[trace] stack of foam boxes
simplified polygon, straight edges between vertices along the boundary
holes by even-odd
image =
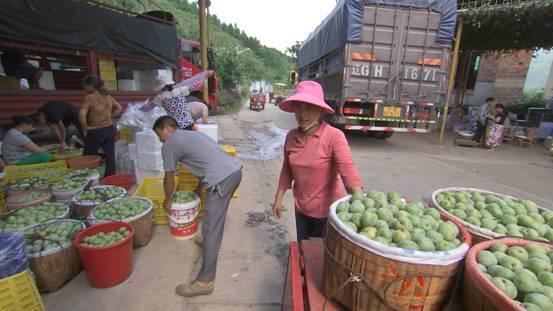
[[[130,157],[135,163],[135,179],[137,184],[140,184],[145,177],[163,177],[164,175],[162,154],[161,152],[162,144],[155,132],[151,130],[143,130],[135,134],[135,144],[129,144],[129,151]]]

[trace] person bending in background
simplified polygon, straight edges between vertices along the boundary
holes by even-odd
[[[491,112],[492,108],[495,103],[495,99],[492,97],[487,97],[485,102],[480,108],[480,110],[477,116],[477,126],[475,134],[473,138],[474,141],[480,143],[486,140],[486,130],[488,126],[488,116]]]
[[[207,124],[208,122],[209,110],[207,106],[197,95],[200,92],[193,92],[190,96],[186,96],[187,107],[193,119],[197,124],[200,118],[203,124]],[[201,92],[199,95],[201,96]]]
[[[486,145],[489,149],[489,151],[495,151],[497,147],[502,143],[503,137],[504,124],[507,116],[504,106],[498,102],[495,106],[496,113],[494,117],[490,118],[489,125],[489,132],[488,136],[486,140]]]
[[[279,104],[281,110],[294,113],[299,127],[289,131],[284,144],[284,161],[282,166],[278,188],[273,206],[273,213],[276,218],[280,218],[282,207],[282,199],[285,192],[293,186],[297,238],[298,242],[313,237],[321,237],[326,224],[330,205],[335,201],[345,195],[344,183],[348,192],[361,191],[363,187],[358,172],[352,159],[350,148],[343,132],[322,121],[323,114],[331,114],[335,111],[325,103],[322,87],[316,81],[304,81],[299,83],[295,94]]]
[[[117,116],[121,113],[122,109],[121,105],[112,97],[108,93],[103,81],[95,75],[86,75],[83,80],[83,86],[86,93],[83,104],[79,113],[79,117],[85,136],[83,155],[97,155],[100,146],[104,152],[106,164],[105,165],[105,177],[115,174],[116,169],[115,164],[115,149],[116,129],[112,122],[112,118]]]
[[[1,63],[3,68],[6,75],[14,77],[18,79],[26,79],[30,86],[35,89],[39,89],[39,81],[43,73],[40,69],[34,66],[27,61],[25,57],[24,53],[19,50],[15,49],[8,49],[3,51],[1,58]]]
[[[33,119],[29,116],[14,116],[13,119],[14,123],[14,127],[9,130],[4,136],[2,144],[2,155],[7,165],[25,165],[42,163],[52,161],[52,156],[47,149],[38,146],[27,136],[24,134],[31,132],[33,129],[34,124]]]
[[[43,105],[34,116],[35,122],[39,125],[46,125],[54,131],[60,144],[60,151],[62,152],[67,149],[67,129],[72,123],[77,129],[79,140],[84,140],[84,133],[80,122],[79,121],[79,113],[76,107],[69,103],[61,101],[50,101]]]

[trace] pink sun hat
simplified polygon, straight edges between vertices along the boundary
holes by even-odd
[[[325,113],[329,114],[333,114],[334,110],[324,101],[324,94],[322,88],[320,84],[314,81],[303,81],[298,84],[296,91],[294,95],[286,99],[279,104],[280,109],[286,112],[294,112],[295,108],[293,104],[296,102],[300,102],[309,104],[314,105],[321,108]]]

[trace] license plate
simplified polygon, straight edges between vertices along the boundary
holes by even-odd
[[[413,80],[417,81],[421,80],[427,82],[437,82],[439,77],[438,72],[439,68],[432,68],[426,67],[422,69],[418,66],[405,66],[400,74],[395,78],[400,78],[404,80]],[[352,76],[363,77],[384,78],[389,79],[388,74],[388,65],[380,64],[373,64],[373,65],[366,63],[353,63],[351,68],[351,72]]]
[[[438,69],[426,68],[422,69],[419,67],[405,67],[404,70],[404,79],[407,80],[415,80],[430,81],[434,82],[437,81],[437,77]]]
[[[390,117],[399,118],[401,115],[401,107],[384,106],[383,109],[383,117]]]

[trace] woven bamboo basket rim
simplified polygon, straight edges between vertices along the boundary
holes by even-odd
[[[93,208],[88,217],[89,222],[96,223],[118,221],[129,223],[141,218],[146,215],[151,211],[153,211],[154,207],[153,202],[149,199],[144,197],[134,196],[128,196],[124,197],[118,197],[99,204]],[[96,218],[94,215],[94,211],[104,205],[112,203],[116,201],[125,200],[130,200],[128,199],[135,200],[140,200],[148,202],[148,208],[141,213],[131,217],[125,219],[117,220],[108,220]]]
[[[81,229],[79,232],[86,229],[86,225],[83,221],[72,219],[59,219],[50,219],[25,230],[23,234],[35,233],[39,230],[43,229],[43,228],[56,223],[64,222],[81,223]],[[33,253],[27,253],[27,256],[29,259],[33,258],[37,258],[51,255],[61,251],[72,246],[72,238],[71,240],[51,249]]]
[[[382,243],[369,239],[354,232],[343,224],[337,217],[336,212],[336,208],[339,203],[347,201],[351,198],[350,194],[336,201],[331,205],[328,219],[328,223],[336,229],[342,236],[361,248],[387,258],[393,259],[408,263],[422,264],[439,265],[448,265],[452,261],[459,261],[463,260],[472,244],[472,238],[469,232],[455,219],[444,213],[440,213],[441,218],[447,220],[451,221],[458,227],[461,244],[457,247],[448,251],[439,251],[429,252],[403,249],[398,247],[388,246]],[[379,248],[384,248],[385,251],[379,250]]]
[[[80,201],[75,198],[82,192],[86,189],[84,189],[74,195],[70,200],[70,204],[74,206],[85,207],[95,207],[100,204],[105,202],[103,201]],[[121,192],[120,194],[113,198],[111,198],[107,201],[127,196],[127,192],[124,188],[117,186],[103,185],[99,185],[97,186],[93,186],[86,190],[90,190],[104,188],[118,188]]]
[[[11,205],[12,206],[22,206],[20,205],[26,206],[35,205],[43,202],[48,201],[52,198],[52,193],[46,190],[29,190],[31,191],[27,191],[11,195],[10,194],[6,200],[6,202],[9,210]],[[18,200],[22,198],[24,196],[33,192],[37,192],[42,194],[42,196],[36,198],[28,201],[19,202]]]
[[[488,250],[495,242],[500,242],[510,247],[513,246],[526,246],[530,244],[536,244],[548,248],[553,249],[553,245],[541,242],[534,241],[515,238],[504,238],[500,239],[495,239],[480,243],[470,250],[465,261],[465,277],[469,278],[473,284],[484,297],[494,306],[501,304],[502,310],[509,311],[522,311],[527,310],[519,302],[509,297],[503,292],[495,287],[492,281],[486,277],[484,275],[477,267],[476,262],[477,253],[482,250]]]
[[[468,229],[471,234],[480,236],[485,240],[497,239],[502,238],[509,237],[504,234],[497,233],[491,230],[476,226],[465,221],[455,216],[449,212],[444,208],[437,202],[436,198],[440,193],[448,191],[452,191],[456,192],[465,191],[477,192],[508,198],[514,200],[518,200],[520,199],[509,195],[503,194],[481,189],[469,187],[448,187],[435,190],[432,194],[431,200],[434,206],[442,212],[446,213],[446,214],[455,219]],[[548,210],[540,206],[537,206],[539,210],[544,211]]]

